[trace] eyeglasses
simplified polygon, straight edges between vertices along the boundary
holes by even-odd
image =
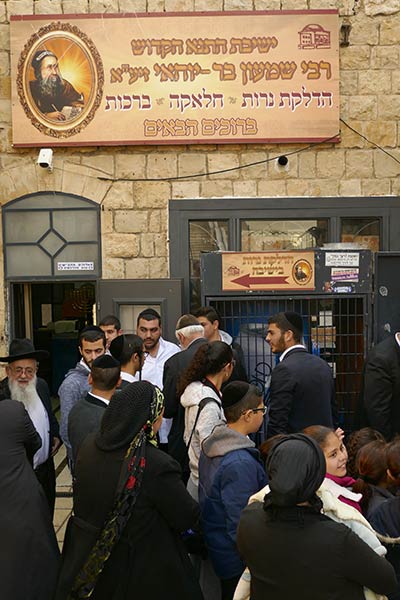
[[[37,368],[27,367],[26,368],[22,367],[10,367],[10,369],[15,375],[20,376],[21,376],[24,372],[27,377],[32,377],[36,374]]]
[[[251,412],[255,413],[260,412],[262,412],[263,416],[265,415],[267,411],[267,407],[265,406],[262,407],[253,409],[251,409]]]

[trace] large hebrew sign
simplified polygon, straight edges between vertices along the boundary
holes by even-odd
[[[339,62],[338,13],[334,10],[215,13],[67,15],[14,16],[11,23],[13,141],[15,146],[108,145],[143,144],[231,143],[320,141],[337,136],[339,128]]]

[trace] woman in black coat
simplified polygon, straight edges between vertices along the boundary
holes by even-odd
[[[194,526],[199,518],[199,507],[184,488],[178,463],[162,451],[157,448],[155,435],[161,423],[163,411],[163,394],[149,382],[134,382],[115,394],[105,412],[99,433],[87,437],[80,449],[76,466],[76,480],[74,488],[74,515],[68,525],[63,553],[63,561],[56,599],[89,597],[94,600],[123,600],[142,598],[157,600],[202,599],[202,595],[180,535],[181,532]]]
[[[377,554],[346,526],[338,523],[321,514],[322,504],[315,493],[324,479],[326,468],[324,455],[316,442],[305,434],[292,434],[277,441],[267,458],[267,469],[270,481],[270,492],[265,496],[264,505],[255,501],[243,511],[239,526],[237,540],[239,551],[251,572],[251,600],[279,600],[292,598],[298,600],[364,600],[363,585],[380,594],[388,594],[396,589],[396,580],[393,568],[386,559]]]
[[[52,600],[55,588],[59,563],[59,552],[48,505],[44,492],[32,468],[32,460],[35,453],[41,446],[41,439],[22,403],[13,400],[5,399],[0,402],[0,600]]]

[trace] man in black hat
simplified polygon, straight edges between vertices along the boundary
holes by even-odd
[[[29,82],[31,94],[39,110],[50,118],[59,121],[65,121],[67,117],[63,111],[65,106],[74,107],[76,111],[79,111],[83,105],[84,100],[83,95],[76,91],[72,84],[62,77],[59,68],[58,60],[56,56],[53,52],[46,50],[40,50],[35,53],[32,60],[32,65],[35,75],[35,79]],[[69,112],[72,114],[72,108]]]
[[[53,457],[61,445],[58,423],[52,411],[50,393],[47,383],[42,379],[37,377],[38,361],[48,357],[48,352],[40,350],[36,351],[30,339],[13,339],[10,345],[9,355],[5,357],[0,357],[0,362],[8,363],[6,367],[7,377],[0,382],[0,400],[12,399],[23,403],[42,441],[42,445],[33,458],[33,465],[35,473],[45,492],[51,512],[53,515],[55,500],[55,487],[56,483]]]
[[[121,381],[120,376],[120,363],[110,355],[103,355],[93,361],[90,373],[88,377],[88,382],[91,387],[91,391],[87,393],[86,397],[80,400],[74,405],[69,414],[68,423],[68,435],[72,450],[72,454],[73,464],[75,464],[79,448],[82,443],[88,434],[99,430],[101,420],[111,398]]]
[[[307,352],[306,348],[301,343],[303,328],[302,316],[294,312],[281,312],[269,318],[266,339],[274,354],[280,354],[279,364],[273,369],[271,378],[269,420],[267,431],[267,438],[278,434],[299,432],[308,426],[316,424],[330,427],[337,426],[337,420],[332,370],[324,360]]]

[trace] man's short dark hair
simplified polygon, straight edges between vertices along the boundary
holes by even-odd
[[[109,349],[112,356],[120,362],[122,366],[126,365],[134,354],[138,354],[139,358],[143,355],[143,339],[135,334],[126,334],[119,336],[112,341]]]
[[[243,412],[257,408],[261,402],[262,396],[262,392],[255,385],[240,381],[235,381],[226,385],[222,393],[222,405],[227,423],[234,423],[239,420]]]
[[[137,318],[137,326],[139,326],[139,322],[141,318],[147,321],[151,321],[157,319],[159,323],[160,328],[161,326],[161,317],[159,313],[155,310],[151,308],[147,308],[142,311],[139,314]]]
[[[99,390],[104,391],[109,391],[116,387],[120,377],[120,365],[108,368],[101,368],[93,366],[91,368],[91,374],[93,382],[93,387]]]
[[[99,340],[103,340],[104,349],[106,346],[106,340],[105,333],[98,327],[93,325],[84,328],[80,333],[78,340],[78,346],[82,349],[82,342],[87,341],[92,343]]]
[[[197,317],[204,317],[209,321],[212,323],[217,320],[219,325],[220,323],[220,317],[216,309],[210,306],[203,306],[196,310],[195,315]]]
[[[294,340],[296,343],[300,343],[303,331],[301,316],[296,313],[290,312],[281,312],[276,314],[269,317],[268,322],[267,320],[268,325],[275,324],[280,330],[283,333],[287,331],[292,331]]]
[[[114,326],[117,331],[121,329],[121,324],[119,319],[115,316],[111,314],[110,315],[106,315],[104,318],[103,317],[99,323],[99,327],[104,326]]]

